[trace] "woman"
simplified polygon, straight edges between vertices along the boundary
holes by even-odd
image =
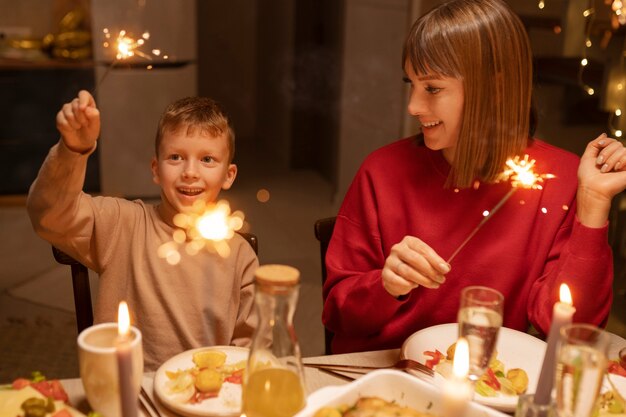
[[[571,289],[577,310],[574,320],[602,325],[607,319],[612,299],[612,254],[607,242],[608,216],[612,197],[626,188],[626,151],[620,142],[602,135],[588,144],[582,158],[533,138],[532,83],[532,57],[528,37],[520,20],[505,2],[498,0],[452,0],[430,11],[415,22],[405,42],[402,64],[412,89],[407,111],[420,120],[422,131],[419,135],[392,143],[370,154],[356,175],[340,209],[326,259],[328,275],[324,288],[323,324],[334,333],[333,353],[399,347],[412,332],[432,325],[456,321],[460,290],[469,285],[486,285],[505,294],[504,326],[525,331],[530,323],[543,333],[548,332],[553,304],[558,298],[558,288],[564,281]],[[518,189],[457,255],[449,265],[447,260],[483,218],[483,212],[491,210],[512,189],[509,181],[497,181],[509,158],[528,156],[536,160],[535,173],[556,175],[556,179],[546,179],[542,189]]]

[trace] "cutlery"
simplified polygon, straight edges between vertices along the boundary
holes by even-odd
[[[410,359],[401,359],[394,364],[389,366],[370,366],[348,365],[309,363],[302,363],[306,367],[310,367],[329,370],[334,370],[357,373],[366,373],[367,370],[386,369],[396,369],[404,371],[411,370],[418,371],[432,377],[434,376],[434,371],[421,363]]]
[[[319,367],[321,368],[316,368],[325,373],[327,373],[332,376],[336,377],[349,381],[353,381],[357,378],[341,373],[342,372],[351,372],[349,371],[338,371],[330,369],[323,368]],[[364,374],[368,372],[363,372],[363,374]]]
[[[141,403],[147,411],[149,416],[162,417],[157,407],[152,400],[143,386],[141,386],[139,398]]]

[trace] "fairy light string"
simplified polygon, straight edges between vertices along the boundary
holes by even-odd
[[[582,49],[582,57],[578,68],[577,79],[578,83],[587,94],[591,96],[595,94],[595,90],[584,81],[584,73],[586,68],[589,63],[588,56],[588,50],[593,44],[591,40],[591,31],[595,19],[596,13],[593,7],[593,0],[589,0],[587,8],[582,13],[587,20],[585,27],[585,42]]]

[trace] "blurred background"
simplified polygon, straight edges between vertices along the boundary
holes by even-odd
[[[51,377],[78,376],[70,269],[55,263],[49,246],[33,233],[24,208],[25,196],[49,148],[59,140],[54,121],[57,110],[84,88],[94,93],[102,114],[102,133],[97,151],[90,158],[85,190],[93,193],[151,200],[158,198],[158,189],[153,185],[149,168],[157,120],[166,105],[182,96],[203,95],[215,98],[232,118],[237,136],[238,178],[232,190],[224,194],[233,207],[245,212],[247,230],[259,236],[261,263],[285,263],[299,267],[303,276],[296,325],[304,356],[323,354],[323,330],[320,319],[322,305],[319,248],[313,233],[314,220],[335,215],[355,172],[367,153],[398,138],[414,134],[419,126],[406,113],[407,87],[402,81],[401,53],[404,36],[415,19],[440,1],[436,0],[71,0],[0,0],[0,353],[0,382],[41,370]],[[580,155],[587,142],[604,131],[618,138],[626,128],[624,53],[626,11],[619,0],[509,0],[527,28],[533,46],[535,63],[535,98],[539,115],[538,137]],[[626,338],[626,277],[624,272],[626,204],[621,195],[615,200],[610,239],[615,253],[615,299],[608,329]],[[117,56],[119,40],[135,53]],[[98,279],[91,277],[94,290]]]

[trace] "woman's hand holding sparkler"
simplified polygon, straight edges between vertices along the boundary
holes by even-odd
[[[611,201],[614,196],[626,188],[626,149],[620,141],[607,137],[605,133],[588,144],[580,162],[578,171],[577,214],[579,221],[584,225],[590,227],[603,227],[606,223],[610,211]]]
[[[394,297],[402,296],[421,285],[427,288],[436,289],[445,282],[445,274],[451,270],[450,265],[429,246],[418,238],[411,236],[405,236],[400,242],[392,246],[391,251],[385,262],[381,275],[384,288]]]
[[[93,97],[88,91],[81,90],[76,98],[70,102],[63,105],[62,109],[58,113],[56,119],[56,124],[57,128],[61,134],[65,146],[71,150],[78,153],[85,153],[89,151],[94,147],[100,132],[100,114]]]

